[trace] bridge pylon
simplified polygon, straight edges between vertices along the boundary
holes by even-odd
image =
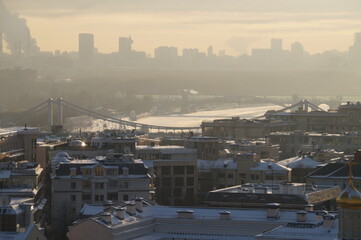
[[[47,100],[48,116],[48,126],[50,131],[53,125],[53,108],[52,106],[53,100],[54,99],[50,98]]]

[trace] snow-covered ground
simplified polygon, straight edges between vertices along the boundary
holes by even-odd
[[[277,110],[282,108],[281,106],[273,105],[264,105],[266,106],[249,107],[235,108],[222,110],[202,111],[186,114],[177,114],[157,116],[151,116],[143,118],[138,119],[137,122],[139,123],[162,126],[175,127],[199,127],[203,121],[212,121],[215,119],[229,118],[234,117],[247,118],[251,118],[263,115],[267,110]],[[79,117],[71,118],[67,119],[65,128],[71,131],[79,131],[80,128],[83,131],[94,131],[92,132],[101,131],[104,129],[119,129],[119,125],[114,123],[104,121],[99,119],[95,119],[88,117],[82,116],[84,117]],[[128,121],[128,119],[123,119]]]

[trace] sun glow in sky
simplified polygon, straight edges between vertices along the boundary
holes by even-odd
[[[218,1],[212,0],[184,1],[166,0],[79,0],[75,1],[67,0],[60,1],[52,0],[3,0],[9,11],[16,13],[26,20],[31,31],[31,35],[35,38],[42,51],[53,51],[57,49],[64,51],[77,51],[78,34],[82,32],[93,33],[95,37],[95,44],[99,52],[114,52],[118,50],[118,37],[131,35],[134,41],[133,49],[153,55],[154,49],[159,46],[177,46],[180,54],[182,48],[197,48],[204,53],[210,44],[216,52],[225,48],[227,54],[235,55],[250,54],[252,48],[270,48],[270,38],[283,38],[283,49],[289,49],[292,42],[299,41],[303,45],[305,50],[313,54],[334,49],[341,51],[347,51],[349,46],[353,44],[353,34],[361,29],[361,1],[357,0],[344,1],[334,0],[305,1],[287,0],[230,0]]]

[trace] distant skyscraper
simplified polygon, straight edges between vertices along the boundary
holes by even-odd
[[[355,66],[360,66],[361,58],[361,32],[358,32],[354,34],[354,45],[349,48],[349,52],[351,59],[352,63],[357,65]]]
[[[282,50],[282,39],[271,39],[271,49],[274,50],[278,51]]]
[[[207,50],[207,56],[210,57],[214,56],[213,49],[212,45],[211,47],[210,45]]]
[[[79,46],[79,61],[85,64],[91,64],[93,61],[95,49],[94,48],[94,35],[92,34],[86,33],[83,33],[79,34],[79,43],[78,48]]]
[[[296,57],[302,57],[304,54],[304,52],[302,44],[299,42],[295,42],[291,44],[291,56]]]
[[[133,41],[130,36],[128,37],[120,37],[119,40],[119,53],[121,57],[125,60],[129,60],[131,57],[132,51],[132,47]]]

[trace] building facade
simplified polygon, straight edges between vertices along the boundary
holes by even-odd
[[[84,204],[102,204],[107,201],[117,202],[120,201],[126,201],[136,197],[141,197],[148,201],[152,202],[150,191],[150,177],[147,170],[142,161],[134,159],[129,155],[125,156],[120,154],[98,160],[94,159],[80,160],[70,159],[66,153],[60,153],[52,160],[52,184],[51,188],[52,194],[52,223],[53,227],[65,227],[69,222],[79,217],[79,213]]]

